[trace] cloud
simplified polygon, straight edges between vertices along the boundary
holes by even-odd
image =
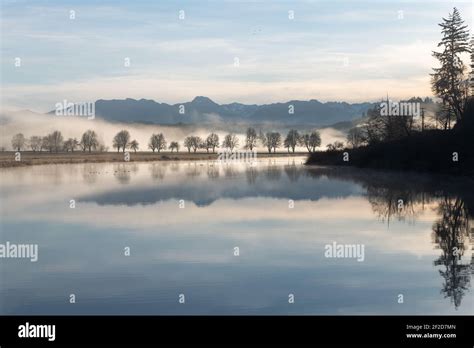
[[[424,2],[406,2],[386,3],[341,1],[267,4],[256,2],[243,7],[239,1],[208,5],[183,4],[187,17],[182,22],[177,18],[180,6],[166,2],[155,4],[142,2],[131,6],[124,3],[112,7],[94,4],[76,5],[77,17],[75,21],[68,20],[69,7],[56,3],[9,3],[2,15],[3,45],[2,58],[9,62],[19,55],[25,62],[20,69],[9,64],[2,66],[4,106],[46,111],[58,100],[133,98],[147,98],[170,103],[191,99],[196,95],[205,95],[222,102],[265,103],[286,101],[290,99],[311,99],[347,101],[374,101],[387,93],[397,99],[431,95],[429,75],[435,63],[431,55],[440,36],[437,23],[451,10],[449,3],[436,2],[427,9]],[[471,13],[468,4],[461,1],[458,6],[468,23]],[[295,21],[287,20],[288,8],[296,10]],[[123,66],[124,57],[130,57],[132,64],[128,69]],[[404,10],[404,20],[397,20],[397,10]],[[239,57],[240,65],[237,69],[232,64],[235,57]]]

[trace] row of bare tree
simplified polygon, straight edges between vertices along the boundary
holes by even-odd
[[[15,135],[11,142],[14,150],[19,151],[29,148],[33,151],[66,152],[73,152],[78,149],[84,152],[101,151],[108,151],[107,147],[100,141],[96,132],[88,129],[79,140],[75,138],[69,138],[65,140],[60,131],[55,131],[43,137],[37,136],[32,136],[28,139],[21,133]],[[290,130],[284,140],[279,132],[257,133],[254,128],[249,127],[246,132],[243,149],[253,151],[260,144],[267,149],[270,154],[283,146],[286,150],[294,152],[297,146],[305,147],[310,152],[314,152],[321,144],[321,138],[319,132],[315,130],[309,133],[301,134],[295,129]],[[221,144],[218,133],[211,133],[204,139],[198,136],[192,135],[185,137],[183,144],[188,152],[202,150],[215,152],[219,147],[233,151],[239,147],[239,139],[235,133],[226,134]],[[112,143],[115,150],[124,152],[128,149],[135,151],[139,150],[140,146],[136,140],[132,140],[129,131],[122,130],[114,136]],[[159,152],[166,149],[178,152],[180,148],[179,142],[173,141],[168,144],[162,132],[151,136],[148,145],[150,150]],[[332,143],[328,148],[334,147]]]
[[[16,134],[12,139],[11,143],[14,150],[19,151],[23,149],[29,148],[33,151],[64,152],[73,152],[77,149],[81,149],[83,151],[108,151],[107,147],[99,141],[97,134],[92,130],[87,130],[82,136],[80,141],[75,138],[69,138],[65,140],[61,132],[59,131],[55,131],[45,136],[32,136],[28,139],[21,133]]]
[[[290,148],[294,153],[297,146],[305,146],[309,152],[314,152],[321,144],[321,138],[318,131],[313,131],[310,133],[300,135],[298,131],[293,129],[289,131],[283,143],[281,134],[277,132],[257,133],[254,128],[249,127],[246,132],[245,141],[243,145],[243,149],[253,151],[257,146],[259,141],[269,152],[274,152],[283,145],[290,153]],[[190,154],[191,151],[196,152],[200,149],[215,153],[216,149],[220,147],[227,150],[233,151],[239,147],[239,139],[236,134],[230,133],[225,136],[221,145],[219,135],[215,133],[211,133],[204,139],[199,136],[191,135],[185,138],[183,144]],[[152,134],[147,147],[154,152],[169,149],[178,152],[180,148],[180,144],[176,141],[172,141],[167,148],[167,142],[163,134]],[[130,142],[130,135],[127,130],[123,130],[114,137],[113,146],[117,151],[124,150],[129,147],[135,151],[139,148],[139,144],[134,140]]]

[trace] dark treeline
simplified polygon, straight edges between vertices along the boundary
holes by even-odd
[[[65,152],[73,152],[77,150],[85,152],[99,151],[104,153],[109,149],[100,141],[96,132],[88,129],[79,140],[75,138],[64,139],[60,131],[55,131],[43,137],[39,136],[32,136],[28,139],[21,133],[15,135],[11,142],[14,151],[21,151],[29,148],[33,151]],[[283,147],[294,153],[297,146],[305,147],[308,152],[315,152],[317,147],[321,146],[321,137],[318,131],[314,130],[308,133],[300,134],[297,130],[291,129],[284,140],[279,132],[257,133],[254,128],[248,127],[242,149],[254,151],[259,144],[267,149],[269,153],[274,152],[279,148]],[[221,144],[218,134],[212,132],[204,139],[198,136],[192,135],[186,137],[182,143],[189,153],[198,151],[198,150],[215,153],[218,148],[234,151],[240,147],[239,139],[235,133],[226,134]],[[167,149],[172,152],[178,152],[181,147],[179,141],[172,141],[168,144],[163,133],[151,134],[147,147],[154,152],[160,152]],[[132,140],[130,133],[126,130],[121,130],[113,137],[112,146],[119,152],[124,152],[129,149],[135,152],[140,149],[140,145],[136,140]]]
[[[439,63],[439,67],[433,69],[431,76],[431,87],[436,98],[436,110],[429,118],[424,108],[420,108],[420,100],[412,99],[395,103],[387,99],[368,111],[364,123],[350,130],[347,139],[347,147],[329,148],[326,153],[313,153],[308,160],[307,164],[339,164],[391,169],[445,172],[470,175],[474,174],[474,74],[471,70],[471,79],[466,73],[467,68],[461,58],[461,54],[471,52],[471,68],[474,68],[473,40],[469,41],[469,32],[458,11],[455,7],[452,13],[440,24],[442,31],[442,38],[438,45],[443,51],[432,53]]]

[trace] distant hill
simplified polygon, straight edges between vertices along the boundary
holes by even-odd
[[[128,98],[124,100],[97,100],[95,104],[96,117],[112,122],[159,124],[213,124],[221,122],[226,123],[241,123],[252,124],[275,123],[283,125],[300,124],[322,126],[344,121],[351,121],[362,116],[373,103],[361,103],[351,104],[343,102],[330,102],[322,103],[316,100],[304,101],[293,101],[262,105],[234,103],[221,105],[212,101],[209,97],[198,96],[190,102],[172,105],[144,99],[137,100]],[[293,107],[294,113],[288,113]],[[179,112],[184,110],[184,114]]]

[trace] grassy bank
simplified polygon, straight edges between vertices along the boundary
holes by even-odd
[[[307,164],[322,165],[339,165],[392,170],[413,171],[474,176],[474,137],[467,132],[445,131],[432,130],[417,134],[394,141],[375,144],[353,149],[346,149],[338,151],[315,152],[308,159]],[[344,152],[348,153],[348,161],[344,161]],[[454,153],[458,153],[458,160],[455,161]]]
[[[124,154],[115,152],[76,152],[58,153],[23,151],[21,153],[21,161],[15,161],[15,152],[11,151],[0,152],[0,168],[35,165],[54,164],[85,163],[116,162],[124,162]],[[198,152],[196,153],[180,152],[163,152],[159,153],[147,152],[130,152],[130,162],[156,161],[207,160],[217,160],[219,154],[215,153]],[[277,153],[259,152],[257,158],[287,157],[290,156],[307,156],[308,152],[291,153],[283,152]]]

